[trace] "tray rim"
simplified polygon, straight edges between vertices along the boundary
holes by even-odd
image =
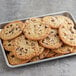
[[[15,65],[13,65],[9,64],[5,51],[2,44],[1,40],[0,38],[0,43],[1,49],[3,53],[5,61],[8,67],[13,68],[25,66],[29,65],[43,62],[48,61],[54,60],[57,59],[71,56],[76,55],[76,53],[73,53],[60,56],[56,57],[49,58],[37,61],[23,64]],[[75,19],[71,13],[67,11],[60,11],[62,12],[58,12],[46,14],[37,16],[32,16],[35,17],[41,17],[50,15],[61,14],[67,13],[68,14],[72,17],[72,18],[75,23]],[[0,23],[0,25],[3,25],[10,22],[18,20],[26,20],[30,18],[31,17],[26,17],[28,18],[19,19],[8,21]]]

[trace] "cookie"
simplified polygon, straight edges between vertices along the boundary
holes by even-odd
[[[34,57],[29,61],[32,62],[40,60],[39,56],[35,56],[37,57]]]
[[[3,40],[3,46],[6,51],[13,51],[14,46],[15,46],[13,42],[15,40]]]
[[[45,16],[44,18],[43,16],[43,20],[42,18],[43,22],[44,22],[50,26],[50,27],[54,28],[58,28],[59,26],[59,24],[57,18],[56,18],[53,16]]]
[[[38,46],[39,48],[38,56],[32,58],[31,61],[31,62],[35,61],[40,60],[40,56],[39,58],[40,54],[42,54],[44,50],[44,46],[43,48],[41,45]]]
[[[74,25],[73,21],[68,17],[59,15],[58,16],[54,16],[58,19],[59,24],[62,25],[64,24],[65,26],[65,24],[74,26]]]
[[[38,49],[39,49],[37,54],[39,57],[40,53],[41,55],[44,50],[44,47],[42,47],[38,42]]]
[[[22,35],[18,37],[14,40],[15,48],[14,46],[14,51],[13,52],[16,57],[20,59],[27,59],[25,60],[30,59],[35,56],[40,55],[38,54],[39,52],[40,51],[38,46],[39,46],[37,41],[29,40],[24,37],[24,35]]]
[[[61,56],[65,54],[60,54],[56,53],[53,57]]]
[[[60,25],[64,24],[65,26],[65,23],[74,25],[72,20],[67,17],[59,15],[60,16],[47,16],[43,18],[43,21],[47,24],[52,28],[59,28],[60,26]]]
[[[76,53],[76,47],[74,47],[72,52],[70,53]]]
[[[66,45],[62,45],[60,48],[52,50],[53,51],[56,53],[61,54],[67,54],[72,52],[74,47],[73,47]]]
[[[62,42],[59,37],[58,32],[58,30],[56,29],[51,29],[50,34],[44,39],[39,41],[39,42],[42,46],[46,48],[53,49],[59,48],[62,44]]]
[[[46,57],[48,58],[53,57],[56,53],[51,50],[52,49],[48,49],[50,50]]]
[[[48,36],[49,32],[50,34],[50,30],[51,28],[46,24],[41,21],[41,18],[32,18],[28,20],[27,19],[25,23],[25,27],[23,31],[23,32],[26,38],[30,39],[31,40],[39,40],[43,39]]]
[[[15,21],[13,22],[12,22],[6,25],[1,31],[1,35],[0,35],[3,40],[10,40],[20,35],[21,34],[24,27],[24,24],[20,21]]]
[[[29,60],[23,60],[16,58],[12,52],[11,52],[7,55],[8,61],[11,65],[15,65],[27,63]]]
[[[71,25],[67,24],[64,24],[66,25],[61,25],[59,28],[59,35],[62,41],[66,44],[72,46],[76,46],[76,30],[73,25],[69,24]]]
[[[46,58],[47,54],[49,53],[49,49],[47,49],[45,48],[43,52],[41,52],[43,53],[39,55],[40,60],[41,59]]]

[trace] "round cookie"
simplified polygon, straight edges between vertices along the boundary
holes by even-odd
[[[61,25],[59,28],[59,35],[62,41],[66,44],[72,46],[76,46],[76,30],[73,25],[69,24],[71,25],[67,24],[64,24],[66,25]]]
[[[14,40],[15,48],[14,46],[14,51],[13,52],[16,57],[20,59],[27,59],[25,60],[30,59],[35,56],[36,56],[40,55],[38,54],[39,52],[40,51],[38,46],[39,46],[37,41],[35,41],[29,40],[24,37],[24,35],[22,35],[18,37]]]
[[[13,51],[14,46],[15,46],[13,42],[15,40],[3,40],[3,47],[4,47],[6,51]]]
[[[43,52],[41,52],[43,53],[39,55],[39,58],[42,59],[46,58],[47,54],[49,53],[49,49],[47,49],[45,48]]]
[[[59,48],[62,44],[62,42],[59,37],[58,32],[58,30],[56,29],[51,29],[50,34],[44,39],[39,41],[39,42],[42,46],[46,48],[53,49]]]
[[[43,18],[43,21],[47,24],[51,26],[49,27],[55,28],[59,28],[60,26],[60,25],[64,24],[65,26],[65,23],[74,25],[72,20],[67,17],[59,15],[57,16],[47,16]]]
[[[12,22],[6,25],[1,31],[1,35],[0,35],[3,40],[10,40],[16,37],[21,34],[24,27],[24,24],[20,21],[15,21],[13,22]]]
[[[51,50],[52,49],[48,49],[50,50],[46,57],[48,58],[53,57],[56,53]]]
[[[41,18],[32,18],[28,20],[27,19],[25,23],[25,27],[23,31],[23,32],[26,38],[30,39],[31,40],[39,40],[43,39],[48,36],[49,32],[50,34],[50,30],[51,28],[46,24],[41,21]]]
[[[11,65],[15,65],[27,63],[29,60],[22,60],[15,57],[11,51],[7,56],[8,60],[8,61]]]
[[[56,53],[61,54],[67,54],[72,52],[74,47],[73,47],[66,45],[62,45],[60,48],[52,50],[53,51]]]

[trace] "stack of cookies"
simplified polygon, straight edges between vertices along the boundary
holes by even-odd
[[[48,58],[59,56],[67,54],[76,52],[76,30],[75,30],[73,21],[67,17],[59,15],[57,16],[47,16],[39,18],[31,18],[27,20],[24,21],[26,22],[18,21],[11,22],[4,26],[5,27],[1,30],[0,34],[0,38],[2,39],[3,46],[6,52],[8,60],[8,62],[12,65],[24,64],[25,63],[32,62],[43,59]]]

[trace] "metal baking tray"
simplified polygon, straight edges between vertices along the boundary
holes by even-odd
[[[2,45],[2,41],[0,39],[0,43],[1,49],[3,53],[7,66],[13,68],[24,66],[25,66],[29,65],[43,62],[52,60],[66,57],[76,55],[76,53],[73,53],[60,56],[49,58],[37,61],[33,62],[25,63],[26,64],[13,65],[9,64],[6,54],[6,53]],[[73,15],[66,11],[62,11],[60,12],[52,13],[39,16],[34,16],[37,17],[41,17],[55,15],[63,15],[67,17],[68,17],[73,20],[74,24],[75,24],[75,17],[74,19]],[[10,21],[6,22],[0,23],[0,29],[4,28],[2,27],[4,26],[8,23],[12,21]],[[23,22],[28,19],[30,18],[25,18],[23,19],[17,19],[22,21],[23,21]],[[15,21],[15,20],[14,19],[14,21]],[[76,27],[76,26],[75,26],[75,27]]]

